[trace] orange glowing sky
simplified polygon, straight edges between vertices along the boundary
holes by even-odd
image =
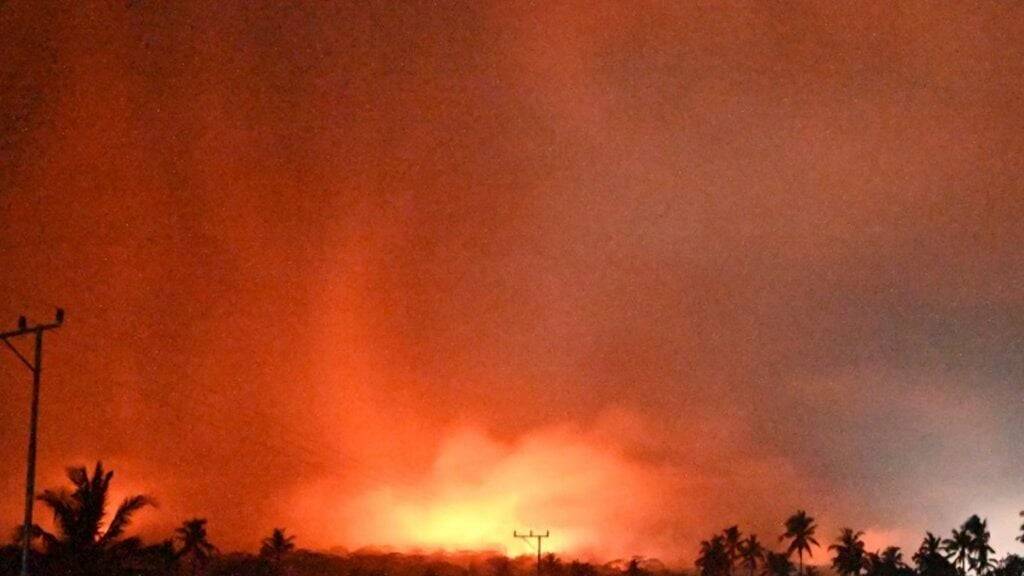
[[[223,548],[252,548],[272,526],[288,526],[305,546],[530,549],[510,537],[513,529],[552,529],[552,550],[607,559],[636,554],[686,561],[705,534],[736,522],[772,541],[784,516],[801,506],[816,515],[827,537],[844,523],[868,530],[872,542],[911,545],[923,530],[945,531],[974,511],[988,516],[1000,552],[1010,545],[1024,471],[1020,386],[1024,372],[1024,194],[1024,8],[1007,3],[915,4],[606,3],[602,6],[526,2],[391,3],[163,2],[55,3],[8,0],[0,12],[0,322],[68,309],[68,323],[46,343],[39,484],[58,485],[63,465],[101,459],[116,470],[118,490],[150,492],[162,506],[140,517],[139,530],[156,538],[190,515],[207,516],[213,541]],[[0,457],[0,528],[19,521],[29,380],[7,355],[0,360]]]

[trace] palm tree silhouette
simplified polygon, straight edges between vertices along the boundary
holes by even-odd
[[[967,560],[971,552],[971,548],[973,540],[972,535],[965,530],[959,529],[953,529],[950,538],[943,540],[942,545],[943,549],[946,553],[947,559],[951,559],[956,564],[958,571],[961,575],[966,574],[966,566]]]
[[[987,521],[974,514],[962,525],[962,530],[970,535],[971,541],[969,547],[969,553],[968,560],[971,567],[978,576],[985,574],[993,565],[989,555],[995,552],[989,544],[990,534],[987,528]]]
[[[943,540],[931,532],[927,532],[919,548],[912,557],[917,566],[917,570],[920,576],[955,576],[958,572],[943,554]]]
[[[260,556],[270,561],[275,568],[275,570],[279,570],[280,566],[287,555],[295,549],[294,536],[286,536],[284,528],[274,528],[271,535],[262,541],[260,552]]]
[[[709,540],[702,541],[700,545],[700,550],[695,565],[699,568],[701,576],[723,576],[728,574],[730,563],[724,537],[720,535],[715,535]]]
[[[865,545],[862,539],[864,533],[850,528],[843,528],[835,544],[829,546],[829,550],[835,551],[835,555],[832,560],[832,566],[840,576],[858,576],[865,566]]]
[[[787,519],[785,523],[786,532],[779,537],[780,541],[791,539],[787,551],[787,555],[797,552],[799,560],[799,574],[803,575],[803,552],[807,552],[809,556],[813,556],[811,546],[819,546],[814,534],[817,527],[814,523],[813,517],[808,516],[805,511],[801,510]]]
[[[184,522],[175,532],[177,537],[182,543],[182,547],[179,552],[179,557],[190,557],[191,571],[192,576],[196,576],[200,569],[204,568],[217,550],[213,544],[209,542],[206,528],[207,520],[203,518],[194,518]]]
[[[733,525],[723,530],[723,534],[726,552],[729,559],[729,563],[727,573],[731,575],[736,562],[739,557],[739,549],[742,538],[742,534],[737,525]]]
[[[765,553],[765,549],[755,534],[750,534],[747,538],[740,543],[739,552],[739,558],[742,564],[748,568],[748,576],[754,576],[755,571],[764,558]]]
[[[895,546],[890,546],[880,553],[869,553],[866,557],[866,576],[912,576],[913,572],[903,561],[902,552],[900,548]]]
[[[138,552],[141,544],[138,538],[122,538],[135,513],[154,502],[148,496],[138,495],[127,497],[119,504],[109,522],[105,522],[109,497],[109,488],[113,475],[113,471],[105,471],[102,462],[96,462],[91,478],[85,467],[72,467],[67,469],[67,476],[75,490],[46,490],[38,496],[38,500],[51,510],[58,533],[54,535],[34,526],[33,532],[40,535],[47,550],[67,574],[89,574],[102,567],[112,568],[122,565]]]
[[[940,554],[942,549],[942,539],[929,531],[926,534],[917,552],[913,557],[925,557],[934,554]]]

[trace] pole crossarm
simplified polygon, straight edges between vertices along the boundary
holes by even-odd
[[[34,325],[16,330],[0,333],[0,338],[5,339],[38,332],[48,330],[59,328],[62,326],[62,322],[54,322],[54,323]]]
[[[550,537],[550,530],[547,530],[542,534],[538,532],[536,534],[532,529],[526,534],[522,534],[515,530],[514,529],[513,536],[523,540],[533,547],[535,545],[529,540],[536,539],[536,547],[537,563],[536,568],[537,572],[537,576],[540,576],[541,572],[542,548],[542,539]]]

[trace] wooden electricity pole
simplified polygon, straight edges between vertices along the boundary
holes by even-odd
[[[517,531],[514,531],[514,537],[522,539],[532,546],[531,539],[536,539],[536,545],[537,563],[536,568],[537,572],[537,576],[541,576],[542,543],[542,539],[550,537],[550,533],[549,529],[542,534],[537,532],[536,535],[532,529],[526,534],[522,534]]]

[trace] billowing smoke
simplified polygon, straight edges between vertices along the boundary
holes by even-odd
[[[502,2],[281,4],[268,2],[1,3],[0,12],[0,326],[24,312],[41,319],[64,305],[69,322],[46,343],[39,485],[59,485],[63,466],[102,458],[115,470],[118,493],[149,492],[162,504],[135,525],[149,538],[164,537],[187,516],[207,516],[217,545],[252,549],[274,526],[285,525],[308,547],[495,548],[524,553],[513,529],[551,529],[553,550],[601,559],[637,554],[687,562],[706,535],[734,523],[773,542],[786,515],[806,507],[827,539],[843,524],[868,530],[872,545],[911,545],[925,528],[944,532],[975,511],[989,516],[999,551],[1010,546],[1024,464],[1019,406],[1024,334],[1024,199],[1019,190],[1024,167],[1022,7],[1006,4],[929,6],[644,4],[602,8]],[[0,457],[0,524],[14,525],[20,514],[28,386],[23,368],[6,355],[0,363]]]

